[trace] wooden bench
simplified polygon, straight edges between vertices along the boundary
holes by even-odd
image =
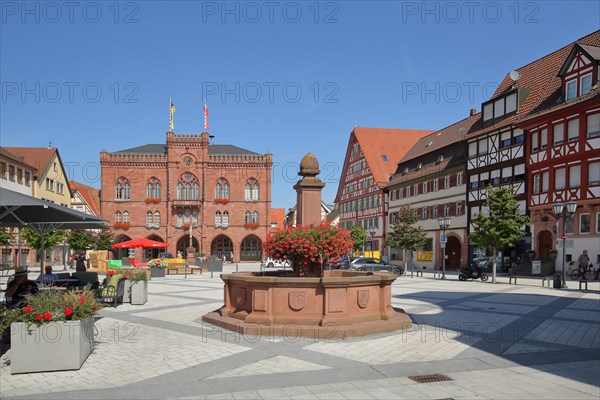
[[[171,271],[176,271],[176,274],[179,274],[179,270],[183,268],[186,268],[186,263],[184,262],[180,262],[176,263],[167,263],[166,269],[167,275],[171,275]]]
[[[513,284],[513,279],[515,285],[517,284],[517,280],[520,279],[541,279],[542,287],[544,287],[548,282],[548,287],[550,287],[550,282],[553,282],[553,276],[545,277],[547,276],[542,276],[538,277],[538,276],[516,275],[510,275],[509,278],[509,284]]]

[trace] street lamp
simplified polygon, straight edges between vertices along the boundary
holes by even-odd
[[[371,251],[371,257],[373,257],[373,250],[374,252],[373,245],[373,239],[376,233],[376,231],[374,228],[370,228],[368,232],[368,234],[370,238],[369,242],[370,242],[369,250]]]
[[[438,217],[438,224],[442,232],[440,241],[442,252],[442,275],[441,279],[446,279],[445,274],[445,255],[446,239],[445,230],[450,226],[451,220],[450,216]]]
[[[562,203],[557,203],[553,205],[553,210],[558,220],[562,215],[563,221],[563,226],[561,240],[562,238],[562,287],[567,289],[566,282],[566,270],[565,266],[566,260],[566,253],[565,249],[566,245],[566,225],[567,215],[572,216],[575,212],[577,207],[577,203],[571,201],[566,204],[566,208]]]

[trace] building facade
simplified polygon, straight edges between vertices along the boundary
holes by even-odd
[[[100,155],[102,174],[101,205],[102,216],[113,223],[119,241],[142,237],[168,243],[168,251],[173,253],[180,252],[184,257],[190,244],[194,251],[226,258],[231,261],[262,260],[262,244],[270,227],[272,154],[260,154],[231,145],[210,144],[208,131],[201,134],[176,134],[170,131],[166,135],[166,144],[150,144],[111,153],[103,151]],[[144,258],[156,257],[157,249],[144,254]]]
[[[584,249],[588,249],[591,262],[600,263],[600,91],[597,86],[600,61],[600,32],[595,33],[553,53],[544,59],[547,69],[552,72],[552,78],[549,82],[552,91],[545,104],[518,125],[524,129],[527,143],[526,152],[529,191],[528,206],[531,212],[533,248],[542,262],[550,259],[553,252],[557,251],[556,268],[562,270],[564,233],[564,259],[566,263],[577,259]],[[553,212],[553,205],[560,204],[565,207],[570,202],[577,203],[574,214],[566,216],[566,223]]]
[[[420,249],[412,260],[419,267],[430,269],[442,269],[442,257],[445,257],[446,268],[454,269],[466,266],[468,258],[468,244],[465,171],[466,157],[465,138],[481,115],[472,109],[469,117],[441,130],[420,139],[399,162],[395,173],[387,186],[389,202],[387,232],[392,231],[400,208],[408,204],[417,213],[419,224],[427,234],[426,245]],[[439,217],[450,217],[450,225],[445,231],[445,246],[442,250],[441,239],[442,231],[438,223]],[[388,251],[391,263],[398,263],[404,260],[402,249],[390,249]]]
[[[355,225],[359,225],[368,231],[372,251],[379,251],[387,258],[386,250],[383,245],[386,229],[387,213],[386,206],[387,202],[386,187],[392,174],[396,171],[397,163],[419,139],[433,132],[425,130],[409,130],[356,127],[350,135],[335,202],[339,209],[339,227],[350,229]]]

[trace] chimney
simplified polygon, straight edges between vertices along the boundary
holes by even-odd
[[[470,116],[473,116],[477,114],[478,113],[477,109],[473,108],[470,111]]]

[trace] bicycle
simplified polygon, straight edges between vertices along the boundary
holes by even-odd
[[[589,263],[591,264],[586,268],[579,266],[571,271],[570,276],[571,280],[576,280],[580,279],[584,280],[588,280],[588,274],[591,281],[592,275],[595,280],[599,279],[600,267],[594,269],[593,264]]]

